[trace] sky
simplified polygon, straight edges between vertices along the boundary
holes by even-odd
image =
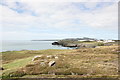
[[[1,37],[0,39],[5,40],[26,40],[45,39],[55,39],[74,38],[89,37],[93,38],[102,39],[118,39],[118,0],[84,0],[84,3],[83,0],[74,1],[72,0],[69,1],[65,0],[58,0],[60,1],[52,0],[26,0],[0,0],[0,25]]]

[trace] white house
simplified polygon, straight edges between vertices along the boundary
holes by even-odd
[[[105,40],[104,43],[112,42],[116,42],[115,41],[111,40]]]

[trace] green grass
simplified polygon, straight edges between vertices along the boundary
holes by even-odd
[[[22,67],[27,64],[30,63],[33,57],[30,57],[28,58],[16,60],[7,64],[3,64],[3,66],[5,69],[6,70],[11,69],[15,69],[21,67]]]

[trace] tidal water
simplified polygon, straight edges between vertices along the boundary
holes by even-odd
[[[52,49],[68,49],[65,47],[57,46],[50,44],[55,41],[37,41],[23,40],[5,40],[0,43],[1,47],[0,48],[0,52],[9,51],[13,51],[13,50],[17,51],[22,50],[39,50]]]

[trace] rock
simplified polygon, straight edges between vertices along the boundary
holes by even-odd
[[[55,56],[55,59],[58,59],[58,56]]]
[[[10,74],[10,78],[11,77],[14,75]]]
[[[56,62],[55,61],[51,61],[47,64],[49,64],[49,66],[51,66],[55,65]]]
[[[4,68],[2,67],[0,67],[0,70],[4,70]]]
[[[52,58],[54,56],[51,55],[49,55],[45,57],[49,58]]]
[[[45,66],[45,62],[41,62],[40,65]]]
[[[52,45],[61,45],[57,42],[53,42]]]
[[[72,75],[75,75],[75,73],[71,72]]]
[[[35,57],[31,60],[33,61],[37,60],[37,59],[42,57],[42,55],[36,55],[38,56],[33,56]]]

